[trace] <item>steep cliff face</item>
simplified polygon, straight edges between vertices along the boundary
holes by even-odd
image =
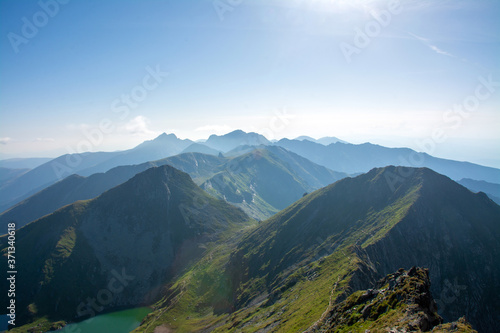
[[[20,229],[17,234],[17,259],[21,264],[18,270],[18,284],[24,289],[17,298],[18,326],[34,318],[46,316],[51,320],[62,319],[70,320],[82,319],[102,311],[108,311],[116,307],[148,304],[157,297],[161,287],[193,261],[203,254],[204,246],[218,239],[234,228],[242,228],[252,222],[241,210],[209,196],[196,185],[188,175],[169,166],[162,166],[145,171],[123,184],[110,190],[93,200],[76,203],[65,207]],[[2,253],[6,253],[6,237],[1,237],[0,242]],[[3,254],[2,261],[7,260]]]
[[[432,282],[431,291],[437,301],[439,314],[449,321],[465,315],[480,332],[495,332],[500,319],[500,301],[497,296],[500,291],[500,207],[493,203],[484,193],[474,194],[452,181],[429,170],[424,170],[422,186],[419,192],[419,196],[404,218],[388,232],[386,236],[364,249],[368,258],[379,274],[387,274],[401,267],[408,268],[415,265],[429,268]]]
[[[321,319],[303,333],[360,332],[369,333],[384,332],[428,332],[432,330],[432,332],[477,332],[462,318],[457,322],[442,325],[442,319],[437,313],[437,307],[430,290],[429,270],[413,267],[407,271],[400,269],[380,280],[371,289],[358,291],[348,296],[345,300],[330,307]]]

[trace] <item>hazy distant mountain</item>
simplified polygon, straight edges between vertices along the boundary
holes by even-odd
[[[408,269],[413,266],[430,268],[431,291],[437,303],[439,313],[447,320],[455,320],[464,315],[479,332],[496,332],[500,318],[499,306],[500,276],[500,208],[483,194],[475,194],[446,177],[424,168],[385,167],[354,178],[346,178],[308,195],[250,231],[237,244],[220,244],[166,291],[166,295],[180,295],[172,299],[158,303],[159,307],[136,332],[161,326],[180,331],[197,331],[198,327],[219,332],[302,332],[328,316],[329,310],[346,299],[361,303],[368,299],[355,291],[371,288],[379,279],[401,268]],[[342,313],[353,317],[349,325],[360,324],[365,312],[388,319],[397,314],[390,308],[405,297],[386,298],[387,303],[362,312],[362,307],[356,307],[356,313]],[[365,332],[365,327],[355,326],[354,332]],[[385,331],[391,326],[377,326]],[[389,283],[385,288],[393,288],[394,284]],[[192,306],[194,299],[198,306]]]
[[[2,183],[0,186],[0,211],[3,211],[28,197],[60,180],[82,168],[89,167],[103,162],[118,153],[116,152],[107,153],[101,152],[96,153],[89,153],[68,155],[64,155],[52,160],[37,167],[17,178],[13,181],[7,184]],[[74,168],[67,165],[75,166]]]
[[[256,146],[261,145],[267,145],[272,143],[262,135],[253,132],[249,133],[244,132],[240,130],[237,130],[230,133],[221,136],[215,135],[211,135],[208,139],[204,144],[207,146],[219,151],[226,152],[231,150],[239,146],[244,145]]]
[[[234,157],[242,155],[250,152],[254,150],[254,149],[261,148],[270,147],[272,146],[262,145],[241,145],[228,151],[224,153],[224,156],[229,157]]]
[[[347,144],[348,142],[339,139],[335,137],[323,137],[319,139],[318,138],[317,142],[322,144],[325,145],[331,145],[329,144],[340,142],[338,143],[343,143]]]
[[[219,151],[225,151],[225,156],[232,157],[247,153],[257,146],[272,144],[260,134],[235,131],[222,136],[213,135],[203,144],[179,139],[173,134],[163,134],[153,140],[147,141],[132,149],[118,152],[104,152],[64,155],[50,161],[16,177],[10,178],[10,182],[3,182],[0,186],[0,211],[4,211],[18,203],[71,174],[76,174],[86,176],[96,173],[105,172],[114,167],[124,165],[140,164],[149,161],[156,160],[191,150],[217,155]],[[382,167],[388,165],[398,165],[415,166],[415,161],[438,172],[445,174],[454,179],[468,178],[487,181],[493,183],[500,183],[500,170],[464,162],[460,162],[436,158],[426,154],[416,153],[412,149],[402,148],[388,148],[367,143],[360,145],[344,144],[339,142],[326,146],[306,140],[302,141],[283,139],[275,144],[308,159],[315,163],[336,171],[352,174],[365,172],[374,167]]]
[[[177,138],[175,134],[168,134],[164,133],[153,140],[145,141],[131,150],[127,150],[115,156],[104,162],[89,168],[82,169],[77,172],[79,175],[86,176],[99,172],[104,172],[116,166],[137,164],[161,159],[179,154],[193,143],[193,141],[186,139],[182,140]]]
[[[306,193],[327,185],[347,176],[347,174],[335,172],[311,162],[304,158],[280,147],[265,146],[240,156],[230,159],[223,170],[204,182],[201,187],[214,196],[225,200],[241,208],[249,215],[258,219],[266,219],[299,199]]]
[[[303,194],[327,185],[348,175],[335,172],[315,164],[303,158],[280,147],[264,146],[259,152],[232,159],[197,153],[186,153],[160,160],[137,165],[116,167],[104,173],[99,173],[86,177],[75,175],[70,176],[48,187],[24,200],[8,210],[0,214],[0,227],[12,221],[16,222],[18,228],[30,222],[78,200],[92,199],[105,191],[126,181],[136,174],[144,171],[154,166],[169,165],[189,174],[196,183],[215,196],[242,208],[254,218],[265,219],[300,198]],[[258,169],[259,161],[265,156],[271,160],[273,166],[280,166],[276,169]],[[267,179],[272,176],[276,176],[274,182],[281,180],[278,186],[268,188],[269,184],[263,180]],[[244,195],[250,196],[244,201]]]
[[[168,135],[164,133],[153,140],[147,141],[130,150],[115,152],[101,152],[77,154],[67,154],[54,159],[39,166],[19,177],[14,181],[9,184],[2,184],[0,187],[0,211],[3,211],[43,189],[72,174],[77,174],[83,176],[87,176],[96,173],[105,172],[114,167],[122,165],[130,165],[143,163],[175,155],[179,153],[193,143],[191,140],[180,140],[173,134]]]
[[[8,168],[0,167],[0,183],[5,184],[12,181],[17,178],[29,171],[31,169],[12,169]]]
[[[295,139],[295,140],[302,141],[307,140],[312,142],[319,143],[324,145],[328,145],[334,143],[340,142],[341,143],[348,143],[348,142],[341,140],[335,137],[323,137],[319,139],[315,139],[311,137],[307,136],[300,136],[296,138]]]
[[[170,165],[182,171],[189,173],[195,182],[201,183],[204,180],[220,170],[226,161],[225,159],[203,154],[195,153],[186,153],[160,160],[136,165],[116,167],[104,173],[97,173],[87,177],[76,175],[72,175],[46,188],[24,200],[8,210],[0,214],[0,226],[5,230],[4,226],[8,223],[14,221],[18,229],[26,224],[52,212],[64,206],[79,200],[85,200],[94,198],[106,191],[125,182],[137,174],[155,166]]]
[[[8,159],[0,160],[0,167],[4,168],[17,169],[32,169],[37,167],[53,159],[51,158],[10,158],[12,159]]]
[[[20,326],[35,318],[65,319],[69,320],[86,319],[93,313],[119,308],[149,304],[162,293],[162,287],[203,253],[208,244],[234,234],[234,230],[244,228],[253,222],[239,209],[224,202],[211,197],[194,184],[188,175],[169,166],[154,167],[135,176],[127,182],[104,193],[94,200],[81,201],[65,207],[17,231],[16,238],[16,259],[19,263],[16,284],[24,291],[16,294],[16,326]],[[8,245],[6,236],[0,238],[0,248],[4,253]],[[84,301],[96,297],[100,305],[96,308]],[[104,304],[101,297],[103,289],[111,293]],[[1,286],[8,289],[4,270]],[[1,256],[1,264],[6,267],[7,256]],[[2,297],[2,306],[6,306],[7,297]]]
[[[219,150],[216,150],[209,147],[203,144],[199,143],[193,143],[182,151],[182,153],[187,153],[194,152],[218,156],[220,152]]]
[[[500,183],[500,169],[482,166],[476,164],[437,158],[424,153],[419,153],[407,148],[389,148],[368,143],[360,145],[337,143],[326,146],[314,142],[283,139],[276,143],[276,145],[283,147],[310,160],[315,163],[336,171],[352,174],[360,172],[366,172],[375,167],[383,167],[389,165],[397,165],[413,167],[417,166],[430,168],[451,178],[457,180],[464,178],[469,178],[479,180],[483,180],[494,183]]]
[[[483,192],[489,196],[495,202],[500,205],[500,184],[496,184],[490,183],[483,181],[479,181],[471,179],[461,179],[458,183],[466,187],[474,192]]]

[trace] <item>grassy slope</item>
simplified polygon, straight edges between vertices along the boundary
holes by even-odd
[[[201,185],[210,194],[227,201],[241,208],[251,216],[261,220],[268,218],[297,200],[305,193],[326,185],[344,176],[310,162],[301,160],[296,155],[281,148],[273,147],[262,149],[256,149],[243,155],[231,159],[227,164],[225,169],[211,178]]]
[[[180,332],[203,331],[204,327],[217,327],[214,332],[253,332],[266,329],[290,332],[297,332],[308,328],[326,309],[330,300],[345,294],[354,275],[363,265],[355,247],[356,243],[366,246],[383,236],[392,226],[400,221],[418,196],[418,183],[399,188],[389,205],[384,199],[373,207],[360,207],[363,201],[353,201],[351,205],[335,206],[332,194],[339,193],[331,188],[338,186],[349,188],[370,179],[374,182],[380,181],[376,172],[360,180],[346,180],[317,191],[305,197],[253,230],[246,232],[237,244],[230,246],[221,245],[210,261],[207,257],[174,285],[170,291],[176,296],[168,302],[157,304],[158,308],[137,332],[152,332],[155,326],[164,324]],[[212,286],[225,285],[223,294]],[[201,283],[205,279],[217,282],[212,285]],[[324,209],[321,216],[315,215],[320,206]],[[303,244],[311,244],[306,248]]]
[[[183,246],[176,250],[177,257],[172,267],[180,271],[203,250],[194,238],[193,251],[183,245],[182,240],[193,237],[192,233],[201,232],[213,241],[227,233],[232,233],[253,223],[242,211],[222,201],[212,198],[193,183],[188,175],[169,167],[162,167],[149,170],[93,200],[78,202],[63,208],[48,216],[27,225],[17,231],[17,261],[24,264],[19,269],[17,284],[23,287],[23,292],[17,295],[19,325],[36,319],[40,323],[45,320],[52,322],[62,319],[71,320],[78,305],[90,295],[96,295],[97,291],[106,286],[106,277],[101,273],[111,270],[98,260],[94,251],[102,251],[102,247],[115,244],[115,251],[120,254],[124,246],[130,249],[130,243],[124,244],[123,239],[114,239],[112,234],[97,250],[82,229],[82,221],[96,221],[95,229],[107,223],[106,215],[115,216],[126,215],[127,219],[121,219],[122,229],[133,233],[133,229],[127,228],[127,223],[137,220],[148,221],[144,226],[158,230],[159,226],[169,226],[173,243],[179,242]],[[5,265],[6,237],[0,237],[1,260]],[[134,271],[134,260],[126,266],[128,272]],[[176,207],[180,204],[184,204],[185,210],[184,216]],[[137,258],[143,258],[143,249],[136,250]],[[162,208],[168,203],[174,208],[166,211]],[[24,326],[20,331],[28,330],[32,325]],[[58,306],[59,302],[65,306]]]

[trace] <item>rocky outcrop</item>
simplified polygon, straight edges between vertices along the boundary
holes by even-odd
[[[331,332],[346,331],[371,333],[378,332],[475,332],[464,318],[452,323],[442,324],[442,318],[438,315],[436,303],[431,294],[429,273],[427,269],[413,267],[407,271],[402,269],[382,279],[371,289],[356,292],[352,294],[343,301],[332,306],[325,317],[313,327],[309,328],[306,332]]]
[[[445,321],[451,321],[464,315],[481,332],[498,332],[500,299],[496,296],[500,291],[500,240],[499,207],[484,195],[472,193],[465,188],[444,177],[424,169],[423,183],[419,190],[419,197],[409,210],[404,218],[387,233],[385,237],[365,248],[366,257],[374,264],[374,268],[382,277],[402,267],[407,269],[413,266],[429,267],[432,284],[431,291],[438,305],[438,311]]]

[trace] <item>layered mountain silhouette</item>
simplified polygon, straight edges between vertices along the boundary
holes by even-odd
[[[258,219],[265,219],[301,198],[306,193],[318,189],[348,176],[344,173],[335,172],[311,162],[280,147],[264,147],[251,150],[249,153],[230,159],[223,170],[204,182],[201,187],[211,194],[241,208],[251,216]]]
[[[235,232],[253,223],[244,212],[222,201],[212,198],[194,184],[188,175],[169,166],[151,168],[135,176],[127,182],[104,193],[94,200],[80,201],[65,207],[19,230],[16,237],[16,259],[19,264],[16,284],[23,290],[16,295],[17,315],[17,326],[39,317],[71,320],[82,319],[98,312],[115,308],[148,304],[157,297],[163,287],[190,263],[201,255],[208,244],[231,236]],[[6,251],[7,237],[0,237],[0,248]],[[87,299],[97,298],[98,305],[88,304]],[[2,255],[1,260],[5,268],[7,257]],[[7,279],[3,277],[1,285],[6,288]]]
[[[161,159],[179,154],[188,147],[193,144],[193,141],[186,139],[183,140],[178,138],[175,134],[169,134],[163,133],[153,140],[145,141],[133,149],[122,152],[95,166],[89,167],[77,172],[79,175],[86,176],[100,172],[104,172],[116,166],[129,165],[137,164]]]
[[[482,166],[467,162],[461,162],[433,157],[425,153],[418,153],[411,149],[407,148],[389,148],[368,143],[358,145],[342,143],[338,142],[327,146],[306,140],[302,141],[283,139],[275,143],[275,144],[304,157],[315,163],[319,164],[336,171],[352,174],[366,172],[375,167],[383,167],[389,165],[393,165],[413,167],[427,167],[456,180],[467,178],[495,183],[500,183],[500,169]]]
[[[170,165],[182,171],[189,173],[195,182],[201,182],[223,168],[224,163],[227,163],[225,159],[203,154],[190,153],[188,154],[183,154],[156,161],[144,163],[137,165],[116,167],[104,173],[99,173],[86,177],[80,176],[75,174],[65,178],[65,179],[50,186],[22,201],[10,209],[0,214],[0,226],[4,226],[10,222],[15,222],[18,228],[75,201],[91,199],[114,187],[123,183],[137,174],[155,166]]]
[[[494,201],[498,204],[500,204],[500,184],[489,183],[484,181],[479,181],[471,179],[461,179],[458,183],[466,187],[474,192],[483,192],[486,194]]]
[[[8,159],[0,160],[0,168],[15,169],[32,169],[37,167],[53,159],[50,158],[12,158]]]
[[[11,182],[17,178],[21,176],[30,170],[31,169],[13,169],[0,167],[0,182],[3,184],[7,184]]]
[[[67,154],[51,160],[0,186],[0,213],[34,194],[72,174],[84,176],[105,172],[117,166],[139,164],[172,156],[185,152],[196,152],[217,155],[221,152],[226,156],[238,156],[261,145],[277,145],[297,154],[315,163],[335,171],[351,174],[357,174],[366,172],[375,167],[382,167],[388,165],[398,165],[414,167],[428,167],[455,180],[466,178],[500,184],[500,170],[465,162],[459,162],[437,158],[405,148],[389,148],[371,144],[356,145],[345,143],[332,136],[312,141],[301,136],[302,141],[283,139],[277,142],[271,142],[258,133],[248,133],[238,130],[221,136],[213,135],[203,143],[196,143],[190,140],[182,140],[173,135],[164,133],[153,140],[147,141],[132,149],[118,152],[103,152],[76,154]]]
[[[164,133],[153,140],[147,141],[130,150],[114,152],[102,152],[75,154],[66,154],[45,163],[31,170],[7,184],[0,185],[0,211],[3,211],[45,188],[66,177],[73,174],[84,176],[105,172],[116,166],[138,164],[156,160],[179,154],[190,145],[194,142],[191,141],[178,139],[173,133],[168,135]]]
[[[356,290],[368,289],[380,278],[403,267],[407,269],[415,265],[430,268],[431,291],[437,302],[439,314],[447,321],[455,320],[464,315],[480,332],[495,332],[499,319],[499,302],[495,295],[500,291],[500,208],[483,193],[475,194],[446,177],[426,168],[414,169],[398,167],[388,167],[374,170],[354,178],[346,178],[308,195],[261,224],[233,246],[221,245],[216,248],[167,292],[157,311],[137,331],[141,332],[149,325],[168,327],[182,331],[202,331],[209,328],[215,332],[236,331],[303,331],[316,322],[331,305],[343,301]],[[174,299],[168,295],[178,295],[183,289],[191,292]]]
[[[160,160],[131,166],[120,166],[103,173],[99,173],[86,177],[72,175],[24,200],[0,215],[0,225],[4,226],[11,221],[16,222],[18,228],[75,201],[90,199],[126,181],[135,175],[153,166],[170,165],[189,174],[198,185],[214,196],[240,207],[251,216],[260,220],[265,219],[302,197],[303,193],[315,190],[347,176],[347,174],[337,173],[309,161],[280,147],[264,146],[262,148],[236,158],[227,158],[197,153],[186,153]]]
[[[305,140],[321,144],[326,146],[332,144],[332,143],[336,143],[338,142],[347,144],[348,142],[342,140],[335,137],[323,137],[319,139],[315,139],[311,137],[307,136],[301,136],[296,138],[293,140],[303,141]]]
[[[196,152],[199,153],[214,155],[219,155],[221,152],[215,149],[213,149],[203,144],[199,143],[194,143],[184,149],[182,153]]]
[[[0,215],[0,224],[15,220],[20,228],[16,236],[17,284],[23,288],[16,298],[20,331],[45,330],[106,311],[149,304],[155,308],[135,332],[171,331],[186,332],[302,332],[429,331],[474,332],[469,323],[480,332],[495,332],[500,318],[500,302],[496,296],[500,291],[500,206],[494,202],[500,170],[467,163],[439,159],[407,149],[387,148],[369,144],[355,145],[338,142],[325,145],[305,138],[271,143],[258,134],[236,131],[223,136],[212,136],[205,142],[196,143],[165,134],[126,152],[75,154],[68,158],[82,157],[76,173],[60,181],[42,182],[52,164],[67,161],[65,156],[30,170],[0,170],[5,180],[0,190],[8,198],[3,203],[7,206],[25,196],[29,196]],[[0,238],[1,264],[6,267],[7,236]],[[167,153],[175,156],[144,161],[149,156],[162,156]],[[412,164],[420,164],[439,170],[442,174],[425,167],[413,169]],[[405,166],[370,167],[391,162]],[[0,287],[7,291],[7,280],[4,273]],[[367,173],[349,177],[345,171]],[[130,165],[111,166],[129,161]]]
[[[272,143],[262,135],[257,133],[247,133],[241,130],[237,130],[221,136],[215,135],[211,135],[208,140],[204,142],[204,145],[220,151],[225,152],[229,151],[239,146],[246,145],[255,146],[264,145],[268,145]]]

